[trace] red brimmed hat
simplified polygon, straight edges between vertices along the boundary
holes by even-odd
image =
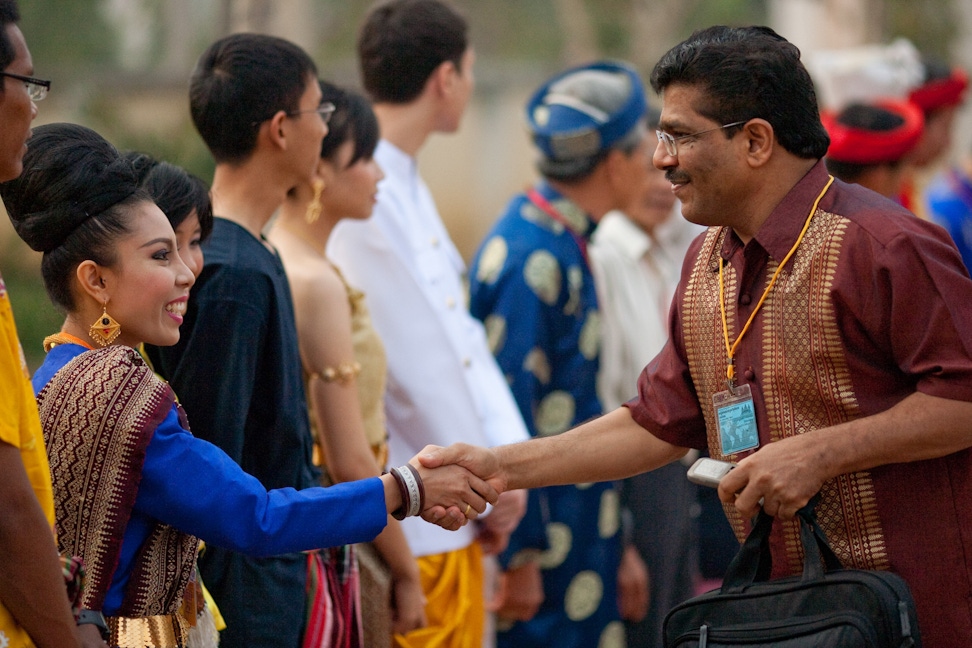
[[[909,97],[910,101],[919,107],[925,113],[944,107],[960,105],[964,98],[964,94],[969,82],[968,75],[960,68],[955,67],[949,76],[930,80],[911,91]]]
[[[891,99],[881,99],[867,105],[881,109],[900,117],[903,121],[898,127],[888,130],[870,130],[838,122],[841,113],[826,111],[821,114],[821,120],[831,139],[827,157],[835,161],[852,164],[877,164],[894,162],[900,159],[917,145],[924,129],[924,118],[920,109],[911,102]],[[848,106],[844,111],[852,107]]]

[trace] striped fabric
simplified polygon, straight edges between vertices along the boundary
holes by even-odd
[[[363,648],[358,567],[353,545],[346,545],[307,553],[307,602],[306,625],[303,648]]]

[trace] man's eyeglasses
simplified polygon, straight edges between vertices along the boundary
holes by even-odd
[[[318,113],[325,124],[328,123],[335,110],[334,104],[329,102],[325,102],[320,104],[317,108],[305,110],[301,110],[286,112],[285,115],[289,117],[296,117],[306,113]],[[256,127],[269,119],[269,117],[263,120],[251,122],[251,126]]]
[[[30,77],[4,71],[0,71],[0,75],[16,79],[25,83],[28,95],[33,102],[38,102],[44,99],[47,95],[50,89],[51,84],[51,80],[43,80],[38,78]]]
[[[290,117],[295,117],[301,114],[317,112],[325,124],[327,124],[335,110],[335,105],[329,102],[325,102],[318,106],[317,108],[308,110],[302,110],[287,112],[286,115]]]
[[[694,137],[711,132],[745,124],[749,120],[742,120],[689,134],[674,136],[662,130],[656,130],[656,136],[659,142],[663,143],[668,154],[673,157],[677,157],[678,153],[677,145],[678,141],[688,138]]]

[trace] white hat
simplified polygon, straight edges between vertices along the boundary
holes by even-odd
[[[824,109],[838,111],[853,103],[870,103],[879,98],[907,98],[910,91],[923,82],[925,73],[920,53],[908,39],[900,38],[887,45],[873,45],[835,50],[826,50],[809,53],[804,62],[814,81],[818,98]]]

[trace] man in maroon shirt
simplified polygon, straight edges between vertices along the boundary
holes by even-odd
[[[640,376],[638,397],[619,409],[564,434],[488,451],[464,445],[428,453],[427,464],[457,461],[506,489],[622,478],[682,457],[688,447],[707,448],[714,457],[739,463],[720,483],[719,493],[740,538],[760,505],[779,520],[772,539],[774,576],[802,572],[795,512],[819,491],[818,517],[845,567],[892,570],[907,579],[915,598],[925,646],[968,645],[972,640],[972,389],[972,282],[946,232],[869,191],[831,179],[821,161],[829,142],[819,118],[812,84],[795,47],[767,28],[712,28],[698,32],[665,55],[652,72],[652,85],[664,102],[653,163],[665,171],[687,219],[710,227],[690,248],[671,315],[669,343]]]

